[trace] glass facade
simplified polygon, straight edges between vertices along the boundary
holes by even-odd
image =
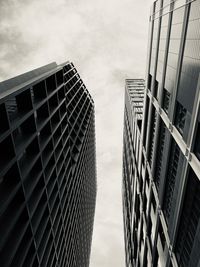
[[[126,236],[130,236],[129,249],[126,249],[126,266],[185,267],[196,267],[200,265],[200,190],[200,143],[199,139],[200,129],[200,83],[199,76],[200,70],[199,66],[200,60],[200,0],[189,1],[183,0],[172,1],[168,0],[158,0],[154,2],[150,16],[150,29],[146,86],[144,90],[144,101],[141,130],[136,131],[140,138],[136,142],[135,137],[126,125],[136,120],[132,111],[132,117],[127,117],[126,113],[131,109],[130,98],[126,97],[125,106],[123,167],[123,192],[125,236],[125,245],[127,241]],[[131,197],[128,205],[132,206],[131,213],[127,216],[127,208],[125,203],[128,186],[127,179],[133,181],[134,185],[131,189]],[[136,158],[135,150],[128,149],[135,142],[140,150]],[[127,176],[127,169],[130,165],[130,158],[134,159],[132,165],[132,171]],[[133,223],[127,228],[129,218]],[[132,136],[132,140],[128,143],[128,136]],[[129,158],[124,155],[129,152]]]
[[[58,266],[63,267],[70,266],[89,266],[89,262],[95,206],[96,190],[95,147],[94,114],[94,103],[89,93],[72,63],[68,62],[58,66],[55,62],[41,68],[0,83],[0,175],[0,267],[17,267]]]

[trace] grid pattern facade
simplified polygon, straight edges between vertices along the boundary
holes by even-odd
[[[138,168],[137,163],[139,159],[140,143],[141,133],[142,117],[143,107],[144,91],[145,85],[144,80],[140,79],[126,79],[125,98],[124,126],[124,134],[123,157],[123,178],[122,189],[123,199],[124,229],[126,260],[126,266],[134,266],[134,259],[136,255],[137,251],[136,246],[137,232],[139,220],[135,212],[139,207],[139,194],[137,194],[137,189],[136,178],[138,175]]]
[[[77,267],[81,266],[88,267],[89,263],[96,195],[96,178],[94,112],[94,104],[89,93],[72,63],[68,62],[59,66],[53,63],[36,70],[1,83],[0,88],[0,220],[0,266],[4,267],[12,266],[31,267],[42,266]]]
[[[200,266],[200,155],[200,112],[200,81],[199,77],[200,69],[200,0],[191,1],[181,0],[174,1],[166,0],[159,0],[154,2],[150,17],[150,29],[148,55],[147,78],[144,100],[144,106],[139,156],[135,167],[132,171],[135,175],[130,174],[136,186],[128,189],[133,197],[130,201],[132,208],[130,219],[131,240],[129,249],[126,246],[126,251],[130,251],[126,266],[140,266],[195,267]],[[130,168],[130,159],[136,157],[135,152],[131,150],[127,135],[124,134],[124,153],[129,153],[129,160],[124,157],[124,165]],[[134,136],[130,129],[129,137]],[[124,177],[126,177],[126,171],[124,166]],[[125,231],[129,231],[125,223]],[[133,145],[136,140],[132,139]]]

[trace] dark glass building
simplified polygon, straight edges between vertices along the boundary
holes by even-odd
[[[125,120],[124,132],[123,179],[123,198],[125,229],[126,257],[126,266],[140,266],[195,267],[200,266],[200,78],[200,0],[192,1],[180,0],[174,1],[164,0],[154,2],[150,17],[150,29],[148,55],[147,76],[144,98],[144,106],[141,132],[139,140],[135,138],[135,133],[131,126],[135,120],[134,115]],[[125,108],[125,113],[130,113],[130,98],[126,98],[126,105],[129,109]],[[133,149],[135,142],[139,147],[139,153]],[[127,121],[130,125],[128,130]]]
[[[89,93],[72,63],[68,62],[60,65],[53,63],[43,67],[0,83],[0,267],[28,267],[45,266],[72,267],[89,266],[89,261],[93,227],[96,195],[95,132],[94,123],[94,103]]]

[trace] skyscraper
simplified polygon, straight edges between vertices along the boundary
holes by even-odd
[[[89,93],[72,63],[67,62],[60,65],[53,63],[3,82],[0,85],[0,228],[0,266],[4,267],[13,266],[31,266],[88,267],[93,227],[96,195],[95,138],[94,119],[94,103]]]
[[[200,85],[199,81],[200,65],[200,1],[168,1],[155,1],[152,8],[150,18],[150,29],[147,71],[147,80],[144,97],[144,106],[139,145],[140,149],[138,158],[134,163],[132,158],[136,157],[135,152],[129,152],[131,147],[127,145],[127,133],[124,134],[124,158],[123,192],[131,191],[132,198],[129,210],[127,208],[128,204],[127,193],[123,193],[124,213],[126,219],[128,213],[130,229],[125,225],[126,232],[131,231],[130,240],[126,246],[127,256],[127,266],[167,266],[195,267],[200,265],[200,183],[200,141],[199,137],[200,131],[200,116],[199,112],[200,100]],[[129,183],[133,178],[135,187],[125,189],[125,184]],[[131,143],[135,142],[134,135],[130,131]],[[129,153],[129,161],[125,156]],[[136,173],[133,177],[132,172]],[[130,120],[134,120],[133,116]]]
[[[138,209],[140,208],[139,201],[140,201],[139,196],[137,192],[137,179],[139,171],[138,160],[139,162],[140,150],[141,129],[142,123],[143,106],[145,83],[143,79],[126,79],[125,96],[124,124],[124,132],[123,155],[123,186],[122,190],[123,198],[123,208],[124,228],[124,232],[126,267],[135,266],[135,256],[137,253],[137,248],[136,244],[138,224],[139,222]]]

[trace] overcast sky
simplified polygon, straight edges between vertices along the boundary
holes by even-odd
[[[122,177],[122,144],[124,97],[124,78],[145,78],[149,13],[152,0],[0,0],[0,81],[55,61],[59,63],[69,60],[73,62],[94,99],[96,108],[97,173],[98,183],[98,190],[93,239],[90,267],[125,267],[124,256],[124,246],[121,191]]]

